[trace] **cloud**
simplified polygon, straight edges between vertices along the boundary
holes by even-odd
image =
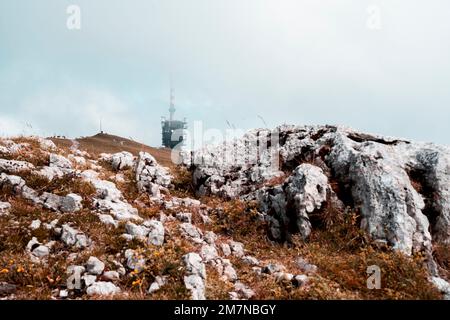
[[[76,137],[80,135],[89,135],[100,130],[100,121],[104,131],[127,136],[141,137],[138,127],[138,122],[131,109],[123,100],[107,90],[88,87],[69,87],[48,89],[26,98],[19,105],[18,110],[19,118],[24,119],[32,125],[42,128],[45,128],[44,135],[63,135],[69,137]]]

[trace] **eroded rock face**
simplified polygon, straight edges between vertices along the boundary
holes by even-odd
[[[328,181],[328,177],[324,173],[322,169],[316,166],[304,163],[298,166],[292,173],[290,177],[286,179],[284,183],[273,187],[263,188],[250,195],[248,199],[256,199],[259,203],[260,207],[263,212],[271,213],[271,219],[269,219],[271,236],[275,239],[282,239],[288,231],[290,225],[295,225],[296,229],[305,240],[310,235],[312,227],[309,217],[310,214],[321,209],[327,201],[333,202],[336,206],[343,207],[331,188]]]
[[[136,178],[137,184],[139,191],[148,193],[154,197],[159,198],[161,190],[170,186],[172,178],[167,169],[159,165],[153,156],[145,152],[140,152],[135,170],[136,174]]]
[[[432,144],[418,143],[357,132],[349,128],[334,126],[281,126],[272,131],[265,130],[253,130],[240,139],[214,147],[209,147],[189,155],[189,159],[184,159],[193,172],[193,181],[198,194],[212,194],[231,198],[242,197],[248,199],[257,199],[270,224],[270,229],[273,237],[282,239],[286,234],[286,226],[295,223],[297,230],[304,238],[308,237],[312,227],[308,217],[313,212],[321,209],[330,202],[338,208],[345,205],[359,211],[362,217],[361,227],[376,240],[384,241],[406,254],[421,250],[430,251],[433,240],[450,243],[450,149]],[[279,176],[281,170],[288,173],[288,178],[274,186],[264,187],[265,182]],[[258,147],[264,146],[257,156],[250,150],[256,139],[270,140],[269,144],[259,143]],[[340,192],[336,196],[331,185],[339,185]],[[273,167],[274,160],[279,160],[279,167]],[[278,139],[271,139],[275,133]]]

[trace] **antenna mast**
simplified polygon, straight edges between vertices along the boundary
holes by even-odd
[[[174,117],[174,114],[176,110],[175,107],[175,102],[174,104],[175,99],[173,86],[172,84],[172,80],[170,80],[170,105],[169,109],[170,117],[170,121],[173,121]]]

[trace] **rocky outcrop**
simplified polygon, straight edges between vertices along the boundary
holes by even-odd
[[[158,164],[154,157],[149,154],[144,152],[140,152],[135,170],[136,174],[136,179],[139,192],[147,192],[152,196],[156,198],[160,198],[160,192],[171,185],[172,176],[170,175],[168,170]]]
[[[198,194],[213,194],[231,198],[241,197],[258,200],[261,208],[271,223],[272,237],[282,239],[287,225],[295,224],[297,230],[303,237],[307,237],[311,229],[308,215],[331,201],[349,206],[361,213],[361,226],[373,239],[390,244],[395,248],[408,254],[414,251],[430,251],[432,239],[446,243],[450,241],[449,227],[450,217],[449,203],[450,149],[432,144],[418,143],[403,140],[360,133],[345,127],[329,126],[281,126],[274,130],[254,130],[237,140],[212,148],[207,148],[193,153],[184,162],[189,164],[193,174],[193,180]],[[280,170],[290,175],[286,180],[272,187],[263,187],[274,177],[280,177]],[[332,185],[339,186],[337,195],[333,190]],[[279,166],[270,165],[278,162]]]

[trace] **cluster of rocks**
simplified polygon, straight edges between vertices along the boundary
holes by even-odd
[[[74,265],[69,266],[67,270],[69,277],[67,285],[67,289],[70,290],[85,290],[88,295],[91,296],[99,295],[104,296],[117,294],[121,292],[120,288],[113,283],[120,280],[121,272],[124,276],[123,267],[117,271],[113,270],[105,271],[105,263],[93,256],[91,256],[84,266]],[[65,298],[69,295],[67,290],[62,290],[59,293],[61,298]]]
[[[5,173],[0,173],[0,186],[6,186],[12,188],[15,193],[32,202],[37,205],[41,205],[46,208],[58,212],[75,212],[82,209],[82,197],[76,194],[69,194],[66,196],[59,196],[51,193],[45,192],[40,195],[37,191],[27,186],[25,180],[18,176],[13,175],[9,175]]]
[[[64,243],[66,246],[75,248],[82,249],[89,247],[92,242],[86,234],[78,230],[67,223],[62,225],[62,226],[58,224],[58,219],[53,220],[49,223],[42,223],[42,221],[36,218],[29,226],[31,230],[36,230],[40,228],[44,228],[53,232],[54,236]],[[27,252],[31,253],[34,257],[39,259],[44,258],[48,256],[52,247],[55,245],[55,241],[51,241],[45,244],[41,244],[34,236],[29,242],[27,246]]]
[[[145,152],[140,152],[137,161],[136,169],[135,170],[137,184],[139,192],[146,192],[156,199],[159,199],[161,196],[161,191],[167,191],[167,188],[171,185],[172,177],[167,169],[159,165],[153,156]]]
[[[103,214],[110,214],[114,220],[122,221],[133,220],[142,220],[138,214],[138,210],[135,208],[125,200],[122,193],[113,182],[105,180],[99,178],[99,174],[95,171],[91,170],[86,170],[81,173],[81,178],[92,184],[97,192],[94,198],[93,197],[94,207]],[[102,220],[107,221],[111,224],[115,222],[103,215]]]
[[[165,230],[163,225],[159,220],[151,220],[144,221],[142,225],[138,225],[131,222],[126,222],[125,228],[127,233],[123,235],[126,239],[130,240],[136,238],[142,240],[146,240],[147,243],[156,246],[162,246],[164,242]]]

